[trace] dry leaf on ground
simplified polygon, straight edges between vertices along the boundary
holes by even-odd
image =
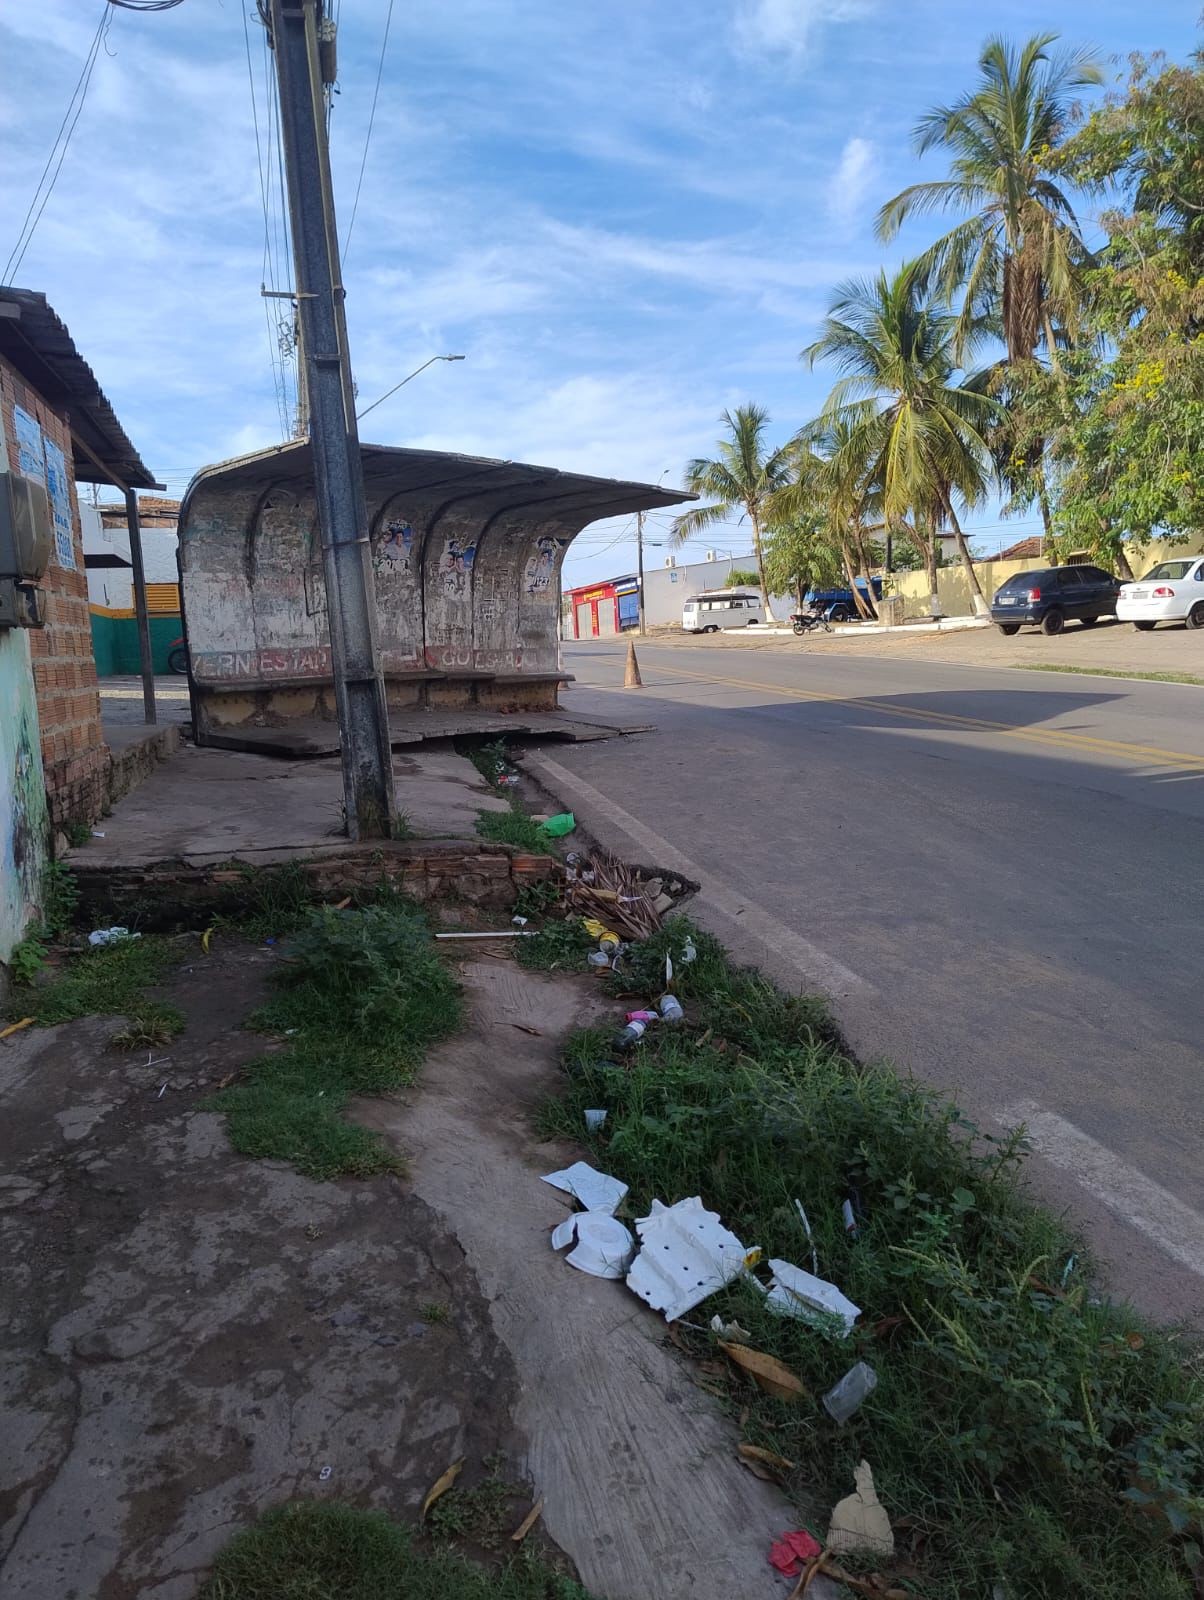
[[[517,1544],[522,1542],[541,1516],[543,1508],[543,1501],[541,1497],[535,1504],[511,1536],[511,1541]]]
[[[720,1347],[734,1363],[745,1371],[767,1392],[781,1399],[793,1401],[804,1397],[809,1393],[801,1381],[782,1363],[775,1358],[746,1346],[720,1340]]]
[[[788,1472],[794,1470],[795,1464],[773,1451],[742,1441],[738,1447],[739,1456],[747,1463],[755,1462],[778,1472]]]
[[[422,1504],[421,1519],[425,1519],[430,1509],[452,1486],[460,1474],[464,1465],[464,1458],[461,1458],[446,1469],[431,1488]]]

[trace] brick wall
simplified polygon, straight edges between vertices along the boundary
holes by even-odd
[[[0,357],[0,402],[11,471],[20,471],[19,445],[13,412],[14,404],[34,418],[46,436],[65,454],[70,499],[75,571],[62,565],[56,552],[41,586],[47,626],[30,632],[30,640],[46,787],[52,827],[60,829],[70,820],[91,821],[98,816],[105,801],[109,755],[102,734],[79,513],[71,474],[72,450],[70,432],[63,415],[49,407],[6,360]]]

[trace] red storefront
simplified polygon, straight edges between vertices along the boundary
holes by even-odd
[[[638,625],[638,579],[632,575],[566,590],[567,614],[565,635],[576,639],[611,636]]]

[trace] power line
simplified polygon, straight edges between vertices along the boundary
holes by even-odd
[[[5,266],[3,282],[11,284],[19,268],[59,176],[76,125],[82,110],[102,39],[113,17],[106,0],[98,26],[76,84],[32,198],[16,242]],[[47,177],[58,153],[58,161],[47,185]]]
[[[368,125],[351,213],[340,261],[340,267],[345,263],[356,218],[374,124],[395,0],[389,0]]]
[[[258,107],[252,59],[246,0],[242,1],[242,15],[247,68],[264,224],[263,272],[268,283],[275,292],[277,286],[271,248],[271,233],[269,215],[268,189],[259,124]],[[267,298],[263,296],[262,301],[264,311],[270,363],[282,437],[287,437],[289,428],[287,402],[282,360],[272,318],[272,311]]]

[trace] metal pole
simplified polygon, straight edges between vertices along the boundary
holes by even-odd
[[[646,625],[644,583],[644,514],[642,510],[637,513],[638,586],[638,614],[639,632],[642,636],[646,636]]]
[[[347,830],[350,838],[389,837],[395,813],[386,699],[377,643],[376,605],[344,313],[318,51],[321,0],[270,0],[272,37],[280,97],[280,124],[284,151],[311,440],[310,444],[326,583],[331,662],[340,730]]]
[[[124,491],[129,539],[144,705],[144,721],[151,726],[157,722],[153,658],[149,622],[139,513],[136,491],[127,487]]]

